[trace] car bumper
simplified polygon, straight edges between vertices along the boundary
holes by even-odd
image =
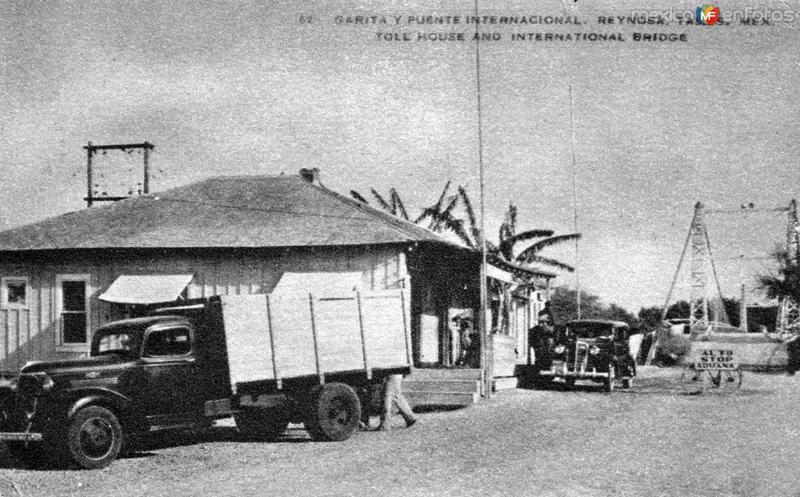
[[[543,370],[538,373],[542,376],[549,376],[555,378],[573,378],[604,379],[609,377],[609,371],[598,371],[593,368],[581,371],[569,370],[564,363],[559,363],[559,361],[554,361],[554,363],[549,370]]]

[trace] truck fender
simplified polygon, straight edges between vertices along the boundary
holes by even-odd
[[[122,418],[126,418],[131,410],[131,401],[125,397],[117,393],[110,391],[90,391],[86,392],[75,392],[77,399],[73,401],[67,411],[67,420],[74,415],[81,409],[93,405],[97,405],[107,407],[113,410]],[[124,423],[124,419],[119,420]]]

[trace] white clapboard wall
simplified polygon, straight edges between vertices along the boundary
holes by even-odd
[[[406,297],[402,290],[384,290],[380,291],[327,293],[283,292],[272,294],[254,294],[221,297],[230,372],[232,384],[266,380],[281,380],[313,375],[362,370],[368,373],[375,369],[406,367],[411,364],[409,328]]]

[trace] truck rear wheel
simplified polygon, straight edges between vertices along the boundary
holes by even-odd
[[[262,408],[253,408],[251,409],[246,409],[234,415],[235,422],[240,433],[248,440],[267,441],[272,441],[278,438],[288,427],[289,421],[285,410],[277,408],[268,409]]]
[[[312,390],[306,410],[305,427],[313,439],[323,441],[342,441],[348,439],[357,429],[361,414],[361,406],[357,393],[349,386],[342,383],[332,383],[318,386]]]
[[[122,428],[116,416],[109,410],[100,406],[91,406],[79,410],[69,421],[67,432],[67,447],[70,458],[82,469],[98,469],[110,465],[119,454],[122,444]]]

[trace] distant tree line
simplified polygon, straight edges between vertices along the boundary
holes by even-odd
[[[614,303],[607,304],[602,301],[601,297],[581,290],[581,319],[601,319],[621,321],[628,323],[631,327],[643,332],[653,331],[662,325],[663,306],[642,307],[636,315],[623,307]],[[578,318],[577,307],[577,290],[564,286],[558,286],[551,292],[551,308],[557,322],[561,323]],[[731,325],[738,328],[740,321],[740,301],[733,298],[723,298],[723,303]],[[689,318],[690,305],[688,301],[680,300],[669,306],[666,315],[666,319],[677,318]]]

